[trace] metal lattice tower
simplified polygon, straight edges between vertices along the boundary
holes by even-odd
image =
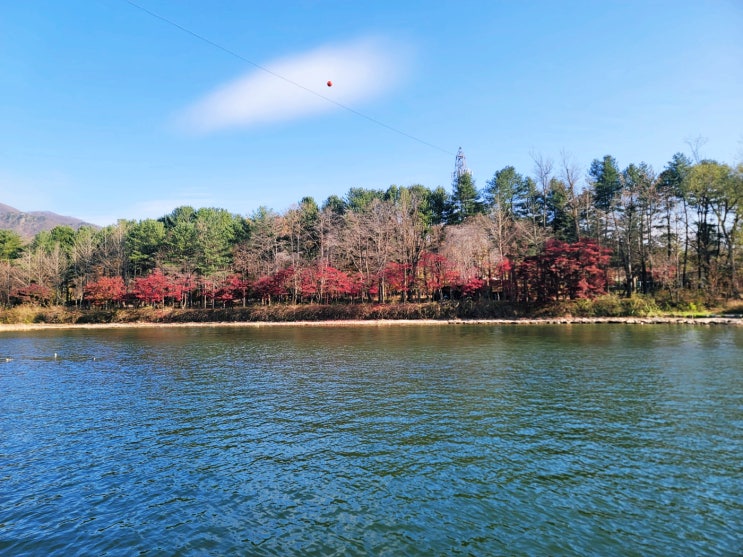
[[[459,147],[455,160],[455,170],[452,175],[453,181],[456,183],[463,175],[467,174],[471,174],[470,170],[467,167],[466,158],[461,147]]]

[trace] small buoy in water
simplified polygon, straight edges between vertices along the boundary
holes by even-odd
[[[327,82],[327,86],[330,87],[332,87],[333,84],[331,80],[328,80]]]

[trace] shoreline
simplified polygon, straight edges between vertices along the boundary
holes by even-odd
[[[557,318],[487,319],[406,319],[350,320],[284,321],[254,321],[174,322],[147,322],[89,323],[36,323],[0,324],[0,333],[65,329],[111,329],[148,328],[221,327],[252,328],[275,327],[321,327],[396,326],[432,325],[443,326],[472,325],[497,325],[602,324],[673,325],[714,325],[743,326],[743,319],[739,317],[702,317],[696,318],[678,317],[563,317]]]

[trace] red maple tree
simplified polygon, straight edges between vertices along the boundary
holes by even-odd
[[[122,302],[126,295],[126,286],[121,276],[112,277],[102,276],[95,281],[88,283],[84,290],[84,300],[90,302],[93,306],[106,307],[110,304],[118,304]]]
[[[416,278],[416,284],[421,293],[430,299],[442,297],[443,288],[450,286],[459,280],[458,274],[449,260],[441,255],[426,251],[422,253],[418,265],[418,275]]]
[[[169,294],[175,294],[176,287],[162,271],[156,268],[150,274],[145,277],[137,277],[133,282],[132,293],[135,299],[141,303],[152,305],[162,304]]]
[[[214,296],[214,300],[222,304],[223,307],[234,304],[235,301],[242,300],[244,304],[247,294],[249,283],[237,275],[233,274],[226,277],[218,286]]]
[[[584,239],[572,244],[553,239],[548,241],[538,255],[526,258],[518,267],[515,274],[520,299],[524,301],[542,301],[566,299],[591,298],[605,293],[607,284],[606,277],[610,251],[600,246],[592,240]]]
[[[291,283],[294,278],[295,272],[294,267],[289,267],[280,270],[272,274],[261,277],[254,282],[252,289],[254,294],[259,297],[262,303],[266,303],[270,305],[271,301],[286,298],[290,293]]]
[[[13,290],[10,295],[10,298],[17,303],[34,303],[44,305],[50,304],[55,292],[49,287],[33,282],[26,286]]]

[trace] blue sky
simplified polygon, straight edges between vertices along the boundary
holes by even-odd
[[[611,153],[622,167],[645,160],[659,172],[676,151],[691,153],[686,141],[703,136],[702,156],[734,164],[743,157],[743,0],[677,1],[389,1],[277,0],[270,3],[224,0],[135,0],[138,7],[124,0],[30,0],[4,3],[0,18],[0,202],[25,211],[49,210],[104,225],[123,219],[159,218],[179,205],[222,208],[247,216],[262,204],[281,212],[308,194],[321,203],[331,194],[344,195],[350,187],[386,188],[392,184],[450,188],[456,150],[461,146],[479,188],[506,164],[531,175],[536,155],[558,162],[563,150],[585,171],[592,160]]]

